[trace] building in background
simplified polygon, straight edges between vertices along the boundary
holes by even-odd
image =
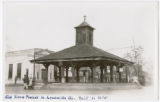
[[[45,75],[42,75],[46,73],[43,73],[44,66],[41,64],[35,64],[30,62],[30,60],[32,60],[36,58],[42,57],[49,54],[54,53],[54,52],[47,49],[33,48],[35,49],[29,49],[17,51],[7,52],[6,55],[6,62],[5,79],[5,83],[8,84],[23,84],[23,80],[24,75],[28,75],[28,76],[33,78],[34,74],[35,76],[36,82],[42,82]],[[54,67],[53,65],[49,67],[48,80],[50,82],[54,82]],[[34,69],[34,65],[35,67],[35,72]]]

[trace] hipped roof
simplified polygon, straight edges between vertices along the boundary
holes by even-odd
[[[58,52],[52,53],[46,56],[42,57],[39,58],[34,61],[39,61],[52,60],[52,61],[56,60],[60,60],[67,59],[69,61],[71,59],[90,58],[101,58],[114,60],[128,63],[133,63],[127,60],[117,56],[113,54],[109,53],[105,51],[90,45],[82,44],[83,45],[78,45],[67,48]]]
[[[88,23],[84,21],[85,22],[83,22],[79,25],[76,27],[75,28],[85,27],[89,27],[93,29],[96,29],[94,28],[88,24]]]

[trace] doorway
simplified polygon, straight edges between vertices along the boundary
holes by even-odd
[[[46,69],[42,69],[42,78],[43,82],[46,82],[48,78],[47,79],[47,74]]]

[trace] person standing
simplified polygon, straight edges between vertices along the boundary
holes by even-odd
[[[27,86],[29,86],[29,78],[27,74],[26,76]]]
[[[17,79],[17,76],[15,76],[15,86],[17,82],[18,77]]]
[[[28,84],[27,86],[28,80],[27,79],[27,75],[24,75],[23,81],[24,85],[24,88],[25,90],[28,89]]]
[[[29,79],[29,83],[28,87],[29,89],[33,89],[33,83],[32,85],[33,78],[31,76]]]

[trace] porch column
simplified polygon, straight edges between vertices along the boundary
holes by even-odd
[[[113,82],[113,65],[110,65],[110,81]]]
[[[76,75],[77,73],[76,81],[79,82],[79,71],[80,67],[77,66],[76,69]]]
[[[64,67],[62,65],[61,67],[61,83],[65,83],[64,71]]]
[[[60,62],[58,63],[59,67],[60,80],[61,83],[65,83],[64,72],[64,67],[63,62]]]
[[[76,69],[75,71],[76,67],[76,64],[72,63],[71,65],[72,69],[71,67],[72,75],[72,82],[76,82],[75,81],[76,71],[75,73]]]
[[[54,65],[54,77],[56,83],[57,81],[57,66]]]
[[[95,67],[90,67],[91,71],[91,80],[92,84],[94,81],[93,82],[94,77],[93,79],[93,72],[94,74],[93,69]]]
[[[66,84],[68,81],[68,71],[69,67],[66,67]]]
[[[61,82],[61,67],[59,65],[58,69],[59,67],[59,82]]]
[[[121,78],[121,74],[120,69],[122,68],[118,67],[119,77],[119,82],[121,83],[122,82]]]
[[[49,64],[43,64],[45,68],[46,72],[46,77],[44,81],[45,84],[49,83],[48,82],[48,70]]]
[[[112,67],[108,66],[107,67],[107,84],[109,82],[110,83],[111,82],[111,78],[110,73],[111,73],[110,68]]]
[[[103,82],[103,71],[104,67],[102,66],[100,66],[101,73],[100,78],[102,84]]]
[[[118,66],[116,66],[116,74],[115,72],[116,76],[115,74],[116,78],[116,83],[120,82],[119,78],[119,74],[120,72]]]
[[[104,82],[107,82],[106,78],[107,80],[106,74],[107,76],[107,66],[105,66],[104,69]]]
[[[90,65],[91,73],[91,81],[92,83],[95,82],[94,77],[95,72],[97,63],[93,62],[92,63],[91,67]]]
[[[71,69],[72,71],[72,82],[75,82],[75,69],[73,65]]]

